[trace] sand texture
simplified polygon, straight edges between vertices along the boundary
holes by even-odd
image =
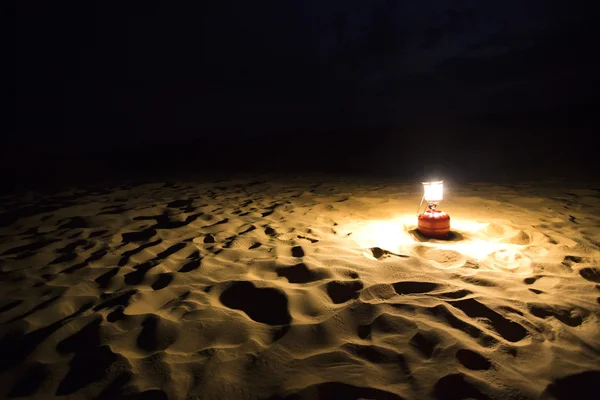
[[[416,212],[423,188],[417,183],[261,178],[207,182],[166,182],[95,189],[73,189],[50,195],[31,193],[2,197],[0,213],[0,398],[137,399],[430,399],[571,399],[600,398],[600,189],[593,186],[478,183],[448,186],[441,208],[452,216],[452,234],[449,240],[428,240],[415,232]]]

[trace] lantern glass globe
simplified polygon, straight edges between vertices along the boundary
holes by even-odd
[[[438,202],[443,200],[443,181],[437,181],[433,182],[422,182],[424,187],[424,200],[430,202]]]

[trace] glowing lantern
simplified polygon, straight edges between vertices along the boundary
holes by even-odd
[[[447,213],[436,209],[443,198],[443,181],[439,181],[435,182],[422,182],[424,187],[424,193],[418,212],[418,229],[424,236],[442,239],[447,237],[450,231],[450,218]],[[427,201],[427,209],[423,212],[419,214],[423,201]]]

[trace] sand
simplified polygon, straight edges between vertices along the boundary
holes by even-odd
[[[600,357],[600,187],[566,182],[501,185],[491,183],[447,184],[446,199],[439,207],[451,214],[453,234],[448,241],[426,239],[415,232],[416,212],[422,191],[419,182],[254,177],[213,182],[163,182],[90,189],[74,189],[48,195],[32,192],[3,197],[0,221],[0,397],[91,399],[95,398],[244,399],[365,398],[388,399],[460,399],[599,398]]]

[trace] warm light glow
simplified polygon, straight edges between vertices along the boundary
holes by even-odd
[[[431,202],[440,202],[443,198],[443,181],[438,181],[434,182],[423,182],[424,190],[424,200]]]
[[[422,242],[409,232],[415,229],[414,216],[407,214],[386,220],[361,221],[355,225],[349,225],[343,228],[353,232],[352,237],[357,244],[364,249],[378,247],[399,254],[409,255],[414,254],[416,248],[425,248],[446,251],[454,251],[459,253],[469,260],[479,263],[483,266],[495,270],[509,271],[524,273],[530,270],[531,260],[522,253],[527,246],[507,243],[498,238],[489,237],[484,231],[488,224],[472,220],[457,219],[453,221],[454,227],[453,231],[461,235],[462,239],[455,241],[440,241]]]
[[[358,243],[361,248],[366,248],[379,247],[392,252],[403,252],[403,245],[415,243],[405,224],[412,223],[413,216],[412,219],[406,217],[402,218],[395,218],[388,220],[380,220],[362,221],[355,226],[348,226],[347,229],[353,233],[352,238]]]

